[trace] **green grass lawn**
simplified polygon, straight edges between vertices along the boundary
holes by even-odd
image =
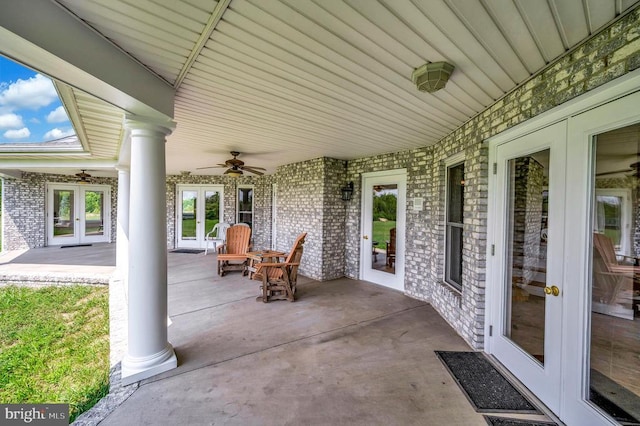
[[[378,248],[384,250],[386,247],[386,243],[389,239],[389,233],[390,229],[396,227],[396,222],[394,221],[380,222],[382,221],[373,221],[373,241],[378,241]]]
[[[196,233],[196,223],[195,219],[182,219],[182,237],[195,237]],[[206,219],[205,224],[205,235],[212,230],[214,226],[219,222],[215,219]]]
[[[70,423],[81,413],[91,407],[109,391],[109,345],[108,290],[107,286],[81,286],[47,287],[38,289],[11,286],[0,288],[0,403],[61,403],[70,404]]]

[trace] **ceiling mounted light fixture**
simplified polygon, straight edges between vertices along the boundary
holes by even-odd
[[[431,63],[428,63],[414,70],[411,77],[418,90],[432,93],[445,87],[446,84],[455,67],[447,62],[435,62]]]

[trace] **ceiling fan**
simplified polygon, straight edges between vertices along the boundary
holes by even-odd
[[[81,170],[81,172],[80,173],[76,173],[75,175],[78,179],[77,180],[78,183],[85,184],[90,183],[90,180],[89,180],[92,176],[84,171],[86,170]]]
[[[226,160],[224,164],[220,164],[213,166],[197,168],[197,170],[213,168],[229,168],[223,173],[233,177],[237,177],[243,175],[243,171],[255,174],[259,176],[263,175],[266,169],[261,167],[251,166],[245,165],[244,162],[236,158],[240,155],[240,152],[234,151],[229,152],[233,157],[232,159]]]
[[[624,173],[627,176],[632,176],[640,178],[640,162],[636,162],[629,165],[629,169],[609,171],[607,172],[597,173],[596,176],[599,177]]]

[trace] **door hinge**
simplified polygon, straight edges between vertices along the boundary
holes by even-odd
[[[491,324],[489,327],[489,336],[492,337],[493,330],[493,326]]]
[[[495,246],[493,243],[491,246],[491,255],[494,256],[495,254]]]
[[[493,164],[493,174],[496,175],[497,173],[497,164],[495,161]]]

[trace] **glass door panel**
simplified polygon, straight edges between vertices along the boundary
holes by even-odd
[[[639,189],[640,175],[640,123],[597,135],[593,142],[595,164],[593,168],[595,176],[592,197],[592,245],[589,379],[588,397],[590,402],[619,422],[625,424],[640,424],[640,416],[640,219]]]
[[[371,226],[372,249],[371,264],[371,268],[389,274],[395,274],[396,246],[396,229],[398,189],[398,185],[394,183],[382,183],[372,187],[372,210],[371,215],[372,219]]]
[[[75,191],[70,189],[55,189],[53,192],[53,236],[56,238],[62,238],[71,240],[76,238],[76,218],[77,220],[75,209]]]
[[[105,234],[104,225],[104,203],[105,195],[104,191],[94,190],[86,190],[84,193],[84,236],[101,236]]]
[[[204,200],[205,198],[204,206],[205,210],[204,214],[205,218],[205,231],[207,232],[211,231],[216,224],[220,222],[220,191],[204,190]]]
[[[549,149],[537,153],[510,159],[507,164],[508,206],[507,219],[507,253],[508,265],[506,271],[507,296],[506,300],[505,335],[537,361],[544,364],[545,331],[545,289],[547,285],[547,236],[546,232],[547,220],[544,210],[549,208],[545,198],[546,189],[550,185],[548,169],[549,165]]]
[[[196,213],[197,211],[197,201],[198,195],[197,191],[182,191],[181,196],[181,240],[196,240],[197,236],[196,237],[197,227],[196,228],[197,221]]]

